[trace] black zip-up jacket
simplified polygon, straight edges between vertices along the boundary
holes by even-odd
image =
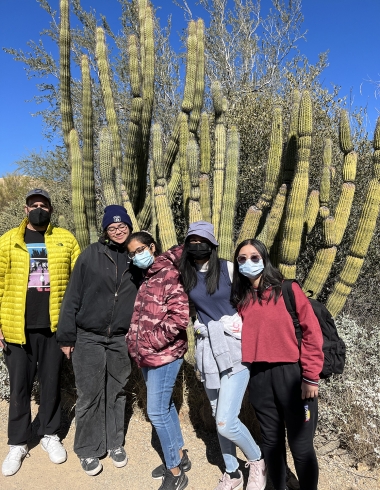
[[[123,247],[117,246],[111,242],[107,243],[100,239],[100,241],[89,246],[82,252],[77,260],[64,296],[60,311],[57,332],[57,341],[60,346],[74,346],[77,338],[77,328],[105,336],[124,335],[128,332],[138,287],[141,281],[141,270],[134,266]]]

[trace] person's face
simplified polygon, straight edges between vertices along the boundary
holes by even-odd
[[[188,240],[188,242],[193,244],[200,243],[207,243],[211,245],[211,243],[206,238],[196,235],[191,235]]]
[[[42,196],[37,195],[35,196],[31,196],[28,200],[27,204],[24,206],[24,210],[27,216],[28,216],[29,212],[35,209],[40,208],[50,213],[51,214],[53,210],[49,202],[46,198]]]
[[[112,241],[118,244],[123,244],[126,240],[130,234],[130,230],[127,224],[126,224],[122,222],[120,223],[114,223],[108,226],[106,230],[109,237]]]
[[[239,265],[244,263],[249,259],[254,262],[257,262],[262,258],[260,254],[257,250],[253,245],[247,244],[241,248],[237,257],[237,261]]]
[[[146,250],[148,250],[150,254],[154,256],[155,249],[155,245],[153,243],[149,246],[146,245],[139,241],[135,239],[134,239],[129,242],[128,247],[128,254],[129,258],[133,259],[136,255],[142,253]]]

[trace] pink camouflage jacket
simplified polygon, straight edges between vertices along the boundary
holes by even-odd
[[[187,337],[186,330],[189,320],[189,309],[188,298],[179,280],[179,272],[175,264],[182,252],[182,247],[177,246],[157,257],[152,265],[148,270],[143,282],[138,290],[131,322],[126,338],[130,355],[137,363],[139,367],[155,367],[167,364],[183,356],[187,350]]]

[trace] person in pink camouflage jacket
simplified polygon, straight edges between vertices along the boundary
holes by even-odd
[[[131,234],[127,241],[129,255],[135,265],[143,270],[144,278],[137,295],[129,331],[126,337],[129,353],[141,369],[147,386],[147,410],[149,418],[156,430],[164,453],[165,465],[154,470],[152,476],[164,479],[159,490],[182,490],[188,485],[188,479],[184,472],[192,467],[185,450],[182,450],[184,443],[177,413],[172,397],[173,388],[187,349],[187,337],[186,330],[189,320],[189,311],[188,298],[181,283],[176,265],[182,251],[182,247],[175,247],[160,255],[157,244],[148,232],[143,231]]]

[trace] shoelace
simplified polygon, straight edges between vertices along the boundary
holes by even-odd
[[[95,460],[95,458],[85,458],[84,461],[86,464],[90,464],[91,462]]]
[[[258,463],[256,462],[251,463],[247,462],[245,465],[246,468],[251,467],[253,467],[253,471],[251,470],[250,469],[248,481],[247,483],[254,482],[256,482],[258,478],[260,475],[260,469],[258,465],[253,463]]]
[[[120,446],[119,448],[117,448],[111,451],[112,452],[116,455],[117,454],[122,454],[122,450]]]
[[[17,446],[10,446],[10,449],[5,461],[8,461],[12,459],[16,458],[16,454],[19,452],[21,452],[22,456],[29,456],[28,450],[24,449],[23,447]]]

